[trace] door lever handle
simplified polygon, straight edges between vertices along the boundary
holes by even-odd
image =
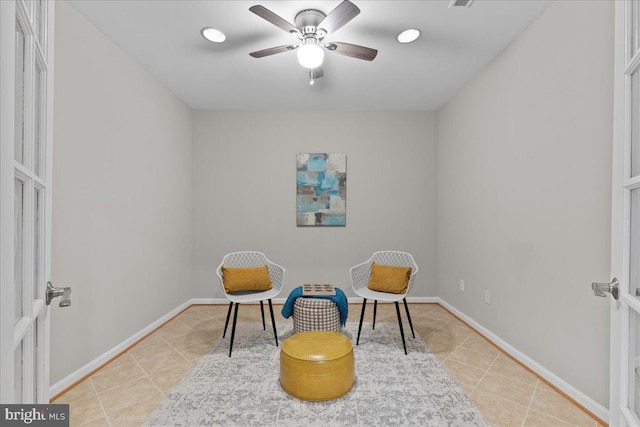
[[[51,281],[47,282],[46,299],[46,305],[50,305],[52,299],[61,296],[62,298],[59,304],[59,307],[67,307],[71,305],[71,298],[70,300],[71,289],[70,287],[58,288],[52,286]]]
[[[606,297],[606,293],[611,293],[614,299],[618,300],[620,292],[618,279],[614,277],[610,283],[606,283],[592,282],[592,289],[595,296],[602,297]]]

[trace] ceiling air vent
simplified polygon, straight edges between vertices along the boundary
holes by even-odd
[[[452,0],[449,6],[449,8],[454,7],[470,7],[474,0]]]

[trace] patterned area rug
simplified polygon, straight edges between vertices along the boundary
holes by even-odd
[[[290,396],[281,389],[279,382],[279,347],[275,347],[273,334],[269,324],[264,332],[260,323],[240,323],[237,328],[232,357],[228,357],[229,336],[219,339],[186,376],[156,408],[144,422],[145,426],[392,426],[489,426],[482,415],[418,336],[407,339],[408,356],[404,355],[397,325],[392,323],[377,323],[375,331],[371,331],[371,324],[363,324],[363,335],[359,346],[354,346],[356,370],[356,382],[352,390],[342,398],[323,402],[304,402]],[[278,323],[280,343],[292,334],[291,323]],[[347,323],[344,333],[355,342],[357,323]]]

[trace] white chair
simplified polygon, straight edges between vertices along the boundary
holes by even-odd
[[[410,291],[414,283],[418,268],[411,254],[405,252],[393,251],[379,251],[374,253],[370,259],[362,263],[355,266],[350,269],[350,276],[353,289],[356,294],[363,298],[363,302],[359,325],[356,345],[358,345],[366,306],[367,299],[374,299],[373,329],[375,329],[375,325],[377,306],[377,301],[390,302],[395,303],[399,327],[402,339],[405,355],[407,354],[405,339],[401,316],[399,306],[399,301],[403,301],[413,337],[415,338],[415,334],[406,300],[406,296]],[[371,271],[371,265],[373,261],[377,264],[412,268],[406,293],[399,294],[375,291],[368,288]]]
[[[234,312],[229,353],[230,358],[235,334],[238,306],[242,303],[260,302],[261,311],[262,317],[263,329],[266,330],[263,301],[268,300],[276,346],[278,346],[278,340],[275,321],[271,299],[277,296],[281,291],[283,287],[283,281],[285,270],[283,267],[268,260],[263,253],[254,251],[243,251],[226,254],[217,269],[216,272],[226,298],[230,301],[223,334],[223,338],[225,337],[233,304],[236,304]],[[247,268],[262,267],[266,265],[268,268],[272,288],[266,291],[256,291],[226,292],[223,281],[222,267],[233,268]]]

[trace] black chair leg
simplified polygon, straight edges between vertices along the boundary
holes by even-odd
[[[231,357],[234,339],[235,335],[236,325],[237,318],[238,308],[240,304],[236,302],[232,327],[231,339],[230,342],[229,357]]]
[[[260,303],[261,313],[262,316],[263,330],[266,330],[266,326],[265,322],[264,311],[263,301],[261,299]]]
[[[403,328],[400,311],[399,307],[399,303],[396,301],[395,303],[398,320],[399,326],[400,331],[402,339],[404,350],[405,355],[407,355],[407,352],[405,340]]]
[[[365,298],[364,297],[362,305],[362,309],[360,319],[358,331],[357,340],[356,345],[358,345],[363,321],[363,318],[365,313],[366,303],[367,299]]]
[[[273,330],[276,344],[277,347],[278,345],[278,340],[276,326],[273,310],[272,305],[271,299],[268,300],[268,301],[270,312]]]
[[[411,317],[409,311],[408,304],[407,306],[406,298],[403,298],[403,300],[406,312],[410,326],[413,338],[415,339],[415,335],[414,330],[412,323]]]
[[[373,320],[373,324],[372,329],[375,330],[376,317],[377,311],[377,300],[374,300],[374,305]]]
[[[233,302],[230,302],[229,305],[228,312],[226,317],[225,326],[223,334],[223,339],[226,335],[226,333],[233,305]]]

